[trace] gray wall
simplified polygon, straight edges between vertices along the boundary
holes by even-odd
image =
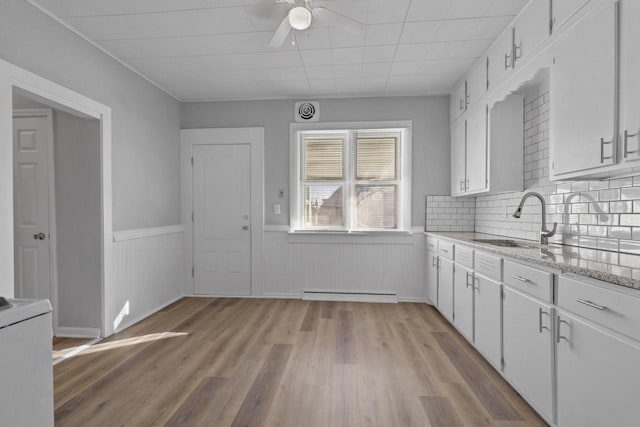
[[[430,97],[332,99],[320,100],[320,119],[325,122],[356,121],[413,120],[412,207],[412,224],[419,227],[424,224],[424,195],[449,194],[449,96],[444,96]],[[265,224],[282,225],[289,224],[289,124],[294,122],[294,100],[273,100],[269,101],[249,101],[182,104],[182,128],[246,127],[255,126],[265,127]],[[281,203],[281,215],[275,215],[272,208],[274,203]],[[278,198],[279,189],[284,190],[285,199]]]
[[[112,108],[113,136],[113,229],[118,230],[176,224],[180,222],[179,197],[179,127],[180,103],[106,55],[23,0],[2,0],[0,4],[0,58],[78,92]]]
[[[71,327],[100,328],[101,296],[101,223],[100,200],[100,123],[96,120],[86,120],[58,110],[53,110],[56,223],[58,287],[58,325],[62,327]],[[39,103],[14,94],[13,105],[14,109],[50,108]]]

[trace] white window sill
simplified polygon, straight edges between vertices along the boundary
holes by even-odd
[[[415,234],[411,231],[399,230],[367,230],[357,231],[335,230],[291,230],[291,229],[287,232],[291,235],[336,235],[347,236],[351,235],[355,236],[372,235],[380,236],[381,235],[403,236],[407,236]]]
[[[288,242],[290,243],[336,244],[334,243],[349,244],[381,244],[404,245],[414,244],[414,235],[416,234],[411,231],[352,231],[328,230],[324,231],[320,230],[289,230],[288,235]]]

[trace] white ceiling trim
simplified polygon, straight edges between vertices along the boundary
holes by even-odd
[[[180,102],[185,102],[181,98],[167,89],[152,80],[113,54],[109,51],[92,40],[84,34],[71,26],[59,18],[50,11],[41,5],[35,0],[25,0],[30,4],[37,9],[51,18],[56,22],[80,37],[102,52],[110,57],[128,69],[154,86],[175,99]]]

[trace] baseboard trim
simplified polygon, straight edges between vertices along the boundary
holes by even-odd
[[[421,303],[430,304],[427,300],[426,298],[408,297],[398,297],[398,302],[417,303]]]
[[[55,330],[55,336],[59,337],[72,338],[96,338],[100,337],[100,328],[90,328],[68,327],[56,327]]]
[[[150,310],[131,319],[126,319],[119,325],[117,329],[114,329],[113,334],[121,332],[127,328],[136,324],[166,307],[185,297],[185,295],[181,295],[161,304]]]
[[[327,301],[350,302],[361,302],[384,303],[398,303],[397,293],[393,292],[360,292],[338,291],[306,290],[305,289],[302,298],[303,300],[316,301]]]

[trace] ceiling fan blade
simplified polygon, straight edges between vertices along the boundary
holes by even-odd
[[[272,48],[276,48],[281,47],[291,30],[291,27],[289,23],[289,19],[287,14],[284,18],[268,44],[268,46]]]
[[[348,32],[354,34],[359,34],[364,31],[364,24],[356,20],[345,15],[323,6],[313,8],[314,17],[322,23],[333,27],[337,27],[343,29]]]

